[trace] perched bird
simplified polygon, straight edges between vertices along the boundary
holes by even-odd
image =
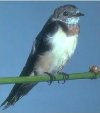
[[[21,76],[25,76],[38,75],[47,73],[49,75],[53,76],[56,74],[54,73],[59,73],[65,64],[66,64],[73,54],[76,48],[78,40],[78,36],[80,31],[80,28],[78,24],[80,15],[81,16],[84,16],[84,14],[82,14],[76,6],[72,5],[63,5],[65,6],[61,6],[55,9],[53,14],[50,17],[39,34],[38,34],[32,47],[32,49],[29,56],[25,66],[24,67],[20,75]],[[10,106],[15,104],[19,99],[27,94],[37,83],[37,82],[33,83],[25,84],[23,83],[19,84],[15,84],[11,91],[9,95],[6,99],[1,105],[2,107],[4,104],[4,109],[9,107]]]

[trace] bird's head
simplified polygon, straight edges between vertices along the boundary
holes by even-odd
[[[77,24],[79,20],[80,15],[81,16],[84,16],[84,14],[80,12],[78,8],[76,6],[72,5],[63,5],[65,6],[61,6],[57,8],[56,8],[53,14],[52,19],[56,21],[57,20],[64,22],[67,24]]]

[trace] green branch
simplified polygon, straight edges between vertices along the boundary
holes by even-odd
[[[50,80],[50,77],[46,75],[41,75],[43,76],[38,76],[24,77],[0,77],[0,84],[8,84],[21,83],[25,83],[40,82],[46,82]],[[96,78],[100,78],[100,72],[95,74],[92,72],[85,72],[83,73],[77,73],[69,74],[69,76],[68,80],[84,79],[93,79],[95,77]],[[60,74],[58,75],[56,75],[56,80],[54,81],[58,81],[63,80],[63,76]]]

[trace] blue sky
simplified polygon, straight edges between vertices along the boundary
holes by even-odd
[[[80,19],[80,27],[81,29],[79,37],[79,41],[76,52],[72,58],[69,62],[64,68],[64,72],[69,73],[80,72],[84,72],[88,71],[89,66],[96,64],[96,65],[100,66],[100,24],[99,26],[100,20],[100,2],[62,2],[59,1],[55,2],[0,2],[0,77],[18,76],[20,73],[22,69],[25,64],[31,49],[33,41],[37,35],[41,30],[43,26],[55,8],[61,5],[68,4],[72,4],[77,6],[77,7],[86,15]],[[100,113],[100,79],[96,79],[98,80],[76,80],[68,81],[64,84],[58,84],[55,82],[50,86],[46,83],[40,83],[30,91],[30,93],[19,101],[12,107],[8,108],[9,109],[2,111],[0,108],[0,113],[56,113]],[[1,85],[0,88],[0,102],[1,104],[8,95],[13,85]]]

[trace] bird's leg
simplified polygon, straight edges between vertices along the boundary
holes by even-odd
[[[67,74],[63,72],[58,72],[59,75],[60,73],[63,77],[63,83],[62,83],[63,85],[66,81],[67,80],[69,79],[69,74]],[[60,83],[59,79],[58,82],[59,83]]]
[[[51,84],[55,79],[56,81],[56,79],[55,75],[47,72],[44,73],[47,74],[50,78],[49,85],[51,85]]]

